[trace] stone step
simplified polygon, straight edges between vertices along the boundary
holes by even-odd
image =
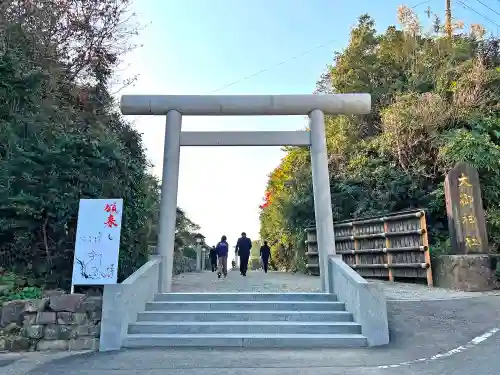
[[[149,347],[244,347],[267,348],[335,348],[358,347],[367,347],[367,338],[359,334],[222,334],[128,334],[125,338],[124,343],[124,347],[128,348]]]
[[[322,301],[326,302],[333,301],[338,301],[335,295],[324,293],[245,293],[168,293],[156,294],[154,301],[275,301],[279,302],[284,301]]]
[[[274,321],[264,322],[238,321],[224,322],[210,322],[183,321],[179,322],[138,322],[130,324],[128,328],[128,333],[133,334],[219,334],[223,335],[230,334],[349,334],[361,334],[361,326],[353,322],[302,322],[284,321],[278,322]]]
[[[253,311],[236,311],[232,310],[226,311],[221,310],[217,311],[195,311],[185,310],[183,311],[145,311],[138,314],[138,321],[162,321],[166,322],[175,321],[217,322],[232,321],[288,321],[321,322],[325,321],[336,322],[353,322],[353,315],[345,311],[310,311],[306,312],[296,311],[275,311],[271,310]]]
[[[290,311],[341,311],[346,309],[344,303],[334,301],[328,302],[306,301],[243,301],[239,302],[231,301],[191,301],[187,302],[169,301],[159,301],[157,302],[150,302],[146,304],[146,311],[161,311],[184,310],[210,311],[215,310],[250,311],[260,310]]]

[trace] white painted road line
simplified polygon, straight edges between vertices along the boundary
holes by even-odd
[[[444,353],[440,353],[430,357],[427,357],[395,364],[389,365],[384,365],[376,366],[377,369],[382,369],[395,368],[404,366],[408,366],[413,364],[433,361],[439,359],[446,358],[465,351],[481,343],[490,338],[498,332],[500,331],[500,327],[496,327],[486,332],[481,335],[474,338],[466,344],[450,350]]]

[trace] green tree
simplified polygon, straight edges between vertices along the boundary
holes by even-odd
[[[119,279],[125,278],[145,262],[148,254],[148,244],[155,240],[158,219],[159,185],[157,180],[147,172],[150,165],[146,157],[140,134],[118,114],[109,88],[122,51],[131,48],[126,39],[138,29],[127,27],[129,0],[77,0],[70,2],[7,0],[0,5],[0,265],[25,277],[29,284],[68,287],[70,283],[79,198],[124,198],[119,270]],[[188,232],[200,229],[179,210],[177,245],[187,244]]]
[[[429,214],[430,239],[436,252],[448,236],[443,185],[445,173],[458,162],[467,161],[479,169],[491,245],[497,252],[500,248],[500,217],[498,208],[500,175],[498,160],[500,143],[500,44],[498,39],[486,39],[474,28],[471,34],[457,33],[451,41],[442,35],[439,26],[428,32],[421,31],[420,22],[411,9],[402,6],[398,12],[401,28],[392,25],[382,34],[376,33],[374,20],[367,15],[360,16],[356,27],[352,31],[349,43],[345,49],[335,54],[334,63],[330,65],[317,83],[317,92],[342,93],[367,92],[372,95],[372,114],[365,116],[339,116],[326,118],[326,130],[334,221],[369,215],[382,214],[410,208],[426,208]],[[267,190],[270,194],[270,202],[261,212],[261,238],[275,238],[273,253],[280,268],[291,269],[303,258],[303,229],[315,222],[309,157],[306,150],[290,148],[281,163],[270,175]]]

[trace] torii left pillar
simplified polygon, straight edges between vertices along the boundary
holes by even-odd
[[[178,181],[180,158],[180,138],[182,123],[182,114],[174,109],[167,112],[166,120],[163,163],[159,222],[161,226],[158,237],[158,246],[160,251],[161,265],[159,269],[159,293],[166,293],[171,291],[173,272],[173,261],[174,243],[172,240],[175,236],[176,219],[177,213]]]

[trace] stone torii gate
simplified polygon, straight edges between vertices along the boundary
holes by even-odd
[[[328,274],[328,255],[335,255],[335,247],[327,152],[325,134],[324,115],[347,114],[366,114],[370,112],[372,97],[368,94],[351,94],[310,95],[124,95],[121,99],[121,111],[123,115],[166,115],[163,167],[162,177],[158,245],[161,261],[159,287],[159,293],[171,292],[179,172],[180,146],[309,146],[311,154],[313,189],[316,228],[322,290],[329,293]],[[309,131],[277,131],[181,132],[182,115],[191,116],[248,116],[271,115],[308,115],[310,120]]]

